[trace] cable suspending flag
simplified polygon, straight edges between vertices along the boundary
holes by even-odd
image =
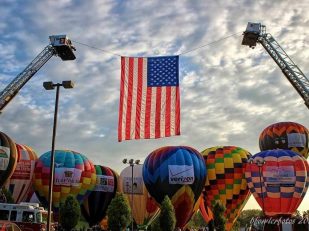
[[[134,139],[145,139],[167,137],[175,135],[180,135],[180,106],[179,83],[179,56],[166,56],[164,57],[121,57],[121,73],[120,96],[119,110],[118,133],[118,141]]]

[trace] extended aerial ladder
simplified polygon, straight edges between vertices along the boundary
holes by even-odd
[[[73,60],[76,58],[73,52],[76,50],[72,44],[70,39],[65,35],[53,35],[49,36],[50,44],[46,46],[40,54],[36,56],[32,62],[19,74],[12,80],[0,94],[0,112],[2,112],[3,108],[16,96],[19,91],[31,78],[52,56],[58,56],[64,61],[69,60]]]
[[[281,69],[283,73],[305,102],[305,105],[309,108],[309,80],[293,61],[291,59],[281,47],[278,42],[274,39],[272,35],[266,32],[266,26],[262,25],[259,23],[253,23],[249,22],[247,26],[246,30],[243,34],[244,36],[242,41],[242,45],[246,45],[252,48],[256,47],[256,43],[260,43]]]

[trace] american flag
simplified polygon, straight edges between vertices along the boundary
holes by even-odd
[[[179,56],[167,56],[165,57],[121,57],[121,73],[120,96],[119,111],[118,134],[118,141],[134,139],[145,139],[165,137],[176,135],[180,135],[180,107],[179,84]]]

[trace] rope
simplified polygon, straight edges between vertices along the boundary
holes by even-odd
[[[72,40],[71,40],[72,42],[82,45],[86,46],[90,48],[102,51],[102,52],[111,54],[117,56],[121,57],[122,56],[118,54],[110,51],[99,48],[93,46],[87,45],[87,44]]]
[[[232,37],[238,34],[242,33],[243,32],[239,32],[232,34],[222,38],[214,41],[207,44],[202,45],[200,46],[187,51],[180,53],[179,56],[182,55],[192,52],[199,49],[203,48],[207,46],[209,46],[224,40],[228,38]]]
[[[211,42],[200,46],[192,49],[190,50],[185,51],[177,55],[183,55],[192,52],[205,47],[208,46],[209,46],[222,41],[229,38],[239,34],[243,32],[238,32],[233,34],[232,34],[217,40]],[[81,45],[86,46],[90,48],[102,51],[102,52],[111,54],[117,56],[121,57],[122,55],[115,53],[114,52],[103,49],[93,46],[83,43],[77,41],[71,40],[73,42]]]

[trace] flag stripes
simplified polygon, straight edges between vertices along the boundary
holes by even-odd
[[[121,57],[121,73],[120,96],[119,111],[118,134],[118,140],[143,139],[166,137],[180,134],[180,110],[179,87],[178,86],[170,86],[148,87],[147,84],[147,58]]]

